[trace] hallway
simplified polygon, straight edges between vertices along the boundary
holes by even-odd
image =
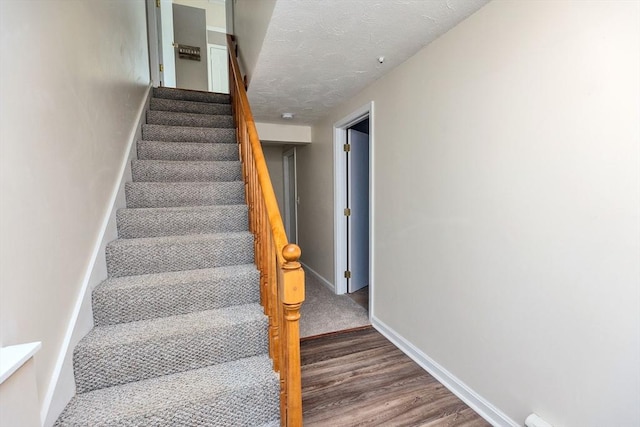
[[[301,346],[303,405],[303,417],[306,426],[334,426],[338,427],[361,426],[459,426],[472,427],[489,426],[487,422],[373,328],[364,329],[303,340]]]
[[[306,297],[301,309],[300,336],[304,338],[363,326],[370,325],[367,309],[346,295],[336,295],[326,286],[319,281],[316,276],[306,271]]]

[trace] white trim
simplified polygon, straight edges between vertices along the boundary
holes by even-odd
[[[62,372],[66,356],[72,349],[70,348],[76,324],[78,320],[85,299],[89,297],[88,290],[92,274],[103,244],[103,240],[113,212],[112,206],[115,206],[117,198],[123,184],[122,181],[129,162],[130,154],[134,143],[139,132],[140,125],[143,121],[145,111],[149,101],[152,84],[150,83],[147,88],[137,112],[135,124],[130,133],[126,150],[124,151],[118,176],[121,178],[114,185],[109,201],[108,208],[104,214],[97,238],[92,251],[89,264],[85,272],[80,290],[76,299],[72,314],[67,327],[63,341],[58,353],[52,376],[43,398],[41,410],[41,421],[44,425],[51,406],[56,387]]]
[[[32,342],[34,343],[29,343],[4,347],[0,348],[0,385],[20,368],[25,363],[39,351],[41,347],[41,342]]]
[[[212,82],[212,78],[211,55],[211,48],[222,50],[225,52],[225,55],[228,55],[227,50],[228,50],[227,46],[217,44],[213,43],[207,43],[207,60],[208,82],[208,92],[214,92]],[[222,93],[226,93],[226,94],[230,93],[229,84],[228,71],[227,73],[227,85],[226,92],[219,92]]]
[[[337,295],[347,293],[347,283],[342,274],[346,269],[346,247],[345,243],[346,229],[344,221],[343,205],[342,201],[345,197],[345,190],[342,184],[346,179],[346,172],[343,159],[343,145],[346,141],[346,130],[351,126],[368,117],[370,121],[369,132],[369,235],[369,279],[370,305],[369,316],[373,316],[374,272],[374,207],[374,167],[375,151],[374,102],[371,101],[340,120],[333,124],[334,144],[334,245],[335,287]]]
[[[295,236],[288,236],[289,238],[294,237],[294,240],[290,242],[293,243],[298,244],[298,211],[297,207],[298,201],[297,174],[297,151],[295,146],[282,153],[283,164],[284,200],[284,206],[285,213],[289,210],[293,209],[293,216],[292,220],[295,225]],[[293,168],[294,206],[288,206],[289,200],[289,186],[288,161],[288,157],[293,156]]]
[[[161,79],[159,68],[160,60],[159,49],[160,51],[158,31],[158,19],[155,0],[147,0],[147,18],[148,40],[149,55],[150,75],[151,82],[154,87],[158,87],[160,83]]]
[[[324,285],[333,292],[335,293],[335,289],[334,285],[325,278],[318,273],[306,264],[302,262],[301,263],[302,265],[304,270],[312,275],[317,279]]]
[[[226,28],[214,26],[206,26],[207,31],[210,31],[217,32],[225,34],[227,33]]]
[[[372,326],[388,339],[397,347],[413,360],[455,395],[488,422],[494,426],[503,427],[517,427],[521,425],[510,418],[484,398],[447,370],[416,347],[394,330],[376,317],[371,317]]]

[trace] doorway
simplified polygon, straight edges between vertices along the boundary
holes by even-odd
[[[345,215],[347,232],[347,292],[351,294],[369,286],[369,157],[369,117],[347,128],[347,144],[348,149],[344,151],[347,175],[345,183],[346,199],[346,211]]]
[[[154,87],[162,86],[205,91],[228,93],[228,76],[227,53],[225,30],[219,27],[206,27],[207,12],[205,8],[188,6],[175,3],[171,0],[146,0],[150,74]]]
[[[374,288],[372,256],[373,252],[373,167],[374,163],[373,106],[371,102],[334,124],[334,196],[335,218],[334,237],[336,294],[346,293],[353,294],[368,288],[369,312],[371,316]]]
[[[208,71],[209,75],[209,85],[208,90],[212,92],[222,93],[229,94],[228,71],[228,58],[227,49],[225,46],[213,44],[208,44],[209,53],[208,57],[209,57]]]
[[[173,35],[178,53],[175,57],[176,88],[207,91],[209,87],[209,69],[206,22],[206,10],[199,8],[173,3]]]
[[[298,243],[297,209],[298,199],[297,193],[296,162],[296,148],[294,147],[283,152],[283,170],[284,198],[283,202],[284,208],[284,217],[283,217],[286,235],[290,243]]]
[[[172,0],[161,0],[157,2],[153,0],[147,0],[147,19],[149,54],[149,59],[151,79],[154,87],[176,87],[175,56],[174,46],[173,11],[173,5]]]

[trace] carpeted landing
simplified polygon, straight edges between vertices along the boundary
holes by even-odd
[[[303,338],[370,325],[368,311],[354,301],[348,295],[337,295],[326,286],[321,283],[315,275],[307,271],[305,275],[305,301],[301,308],[300,335]]]
[[[268,356],[267,320],[259,303],[259,275],[254,264],[253,236],[248,232],[247,215],[236,137],[228,95],[162,88],[153,91],[142,140],[137,143],[138,159],[132,162],[133,181],[125,184],[127,208],[117,211],[118,238],[106,247],[108,278],[93,291],[92,299],[95,328],[75,347],[73,361],[77,393],[55,423],[59,426],[279,426],[279,379]]]

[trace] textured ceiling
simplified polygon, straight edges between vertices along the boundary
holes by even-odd
[[[250,76],[249,96],[256,121],[282,123],[281,112],[292,112],[296,117],[286,123],[297,124],[310,124],[326,116],[330,109],[344,101],[406,60],[423,47],[486,4],[490,0],[277,0],[253,76]],[[383,65],[378,62],[378,56],[386,57]]]

